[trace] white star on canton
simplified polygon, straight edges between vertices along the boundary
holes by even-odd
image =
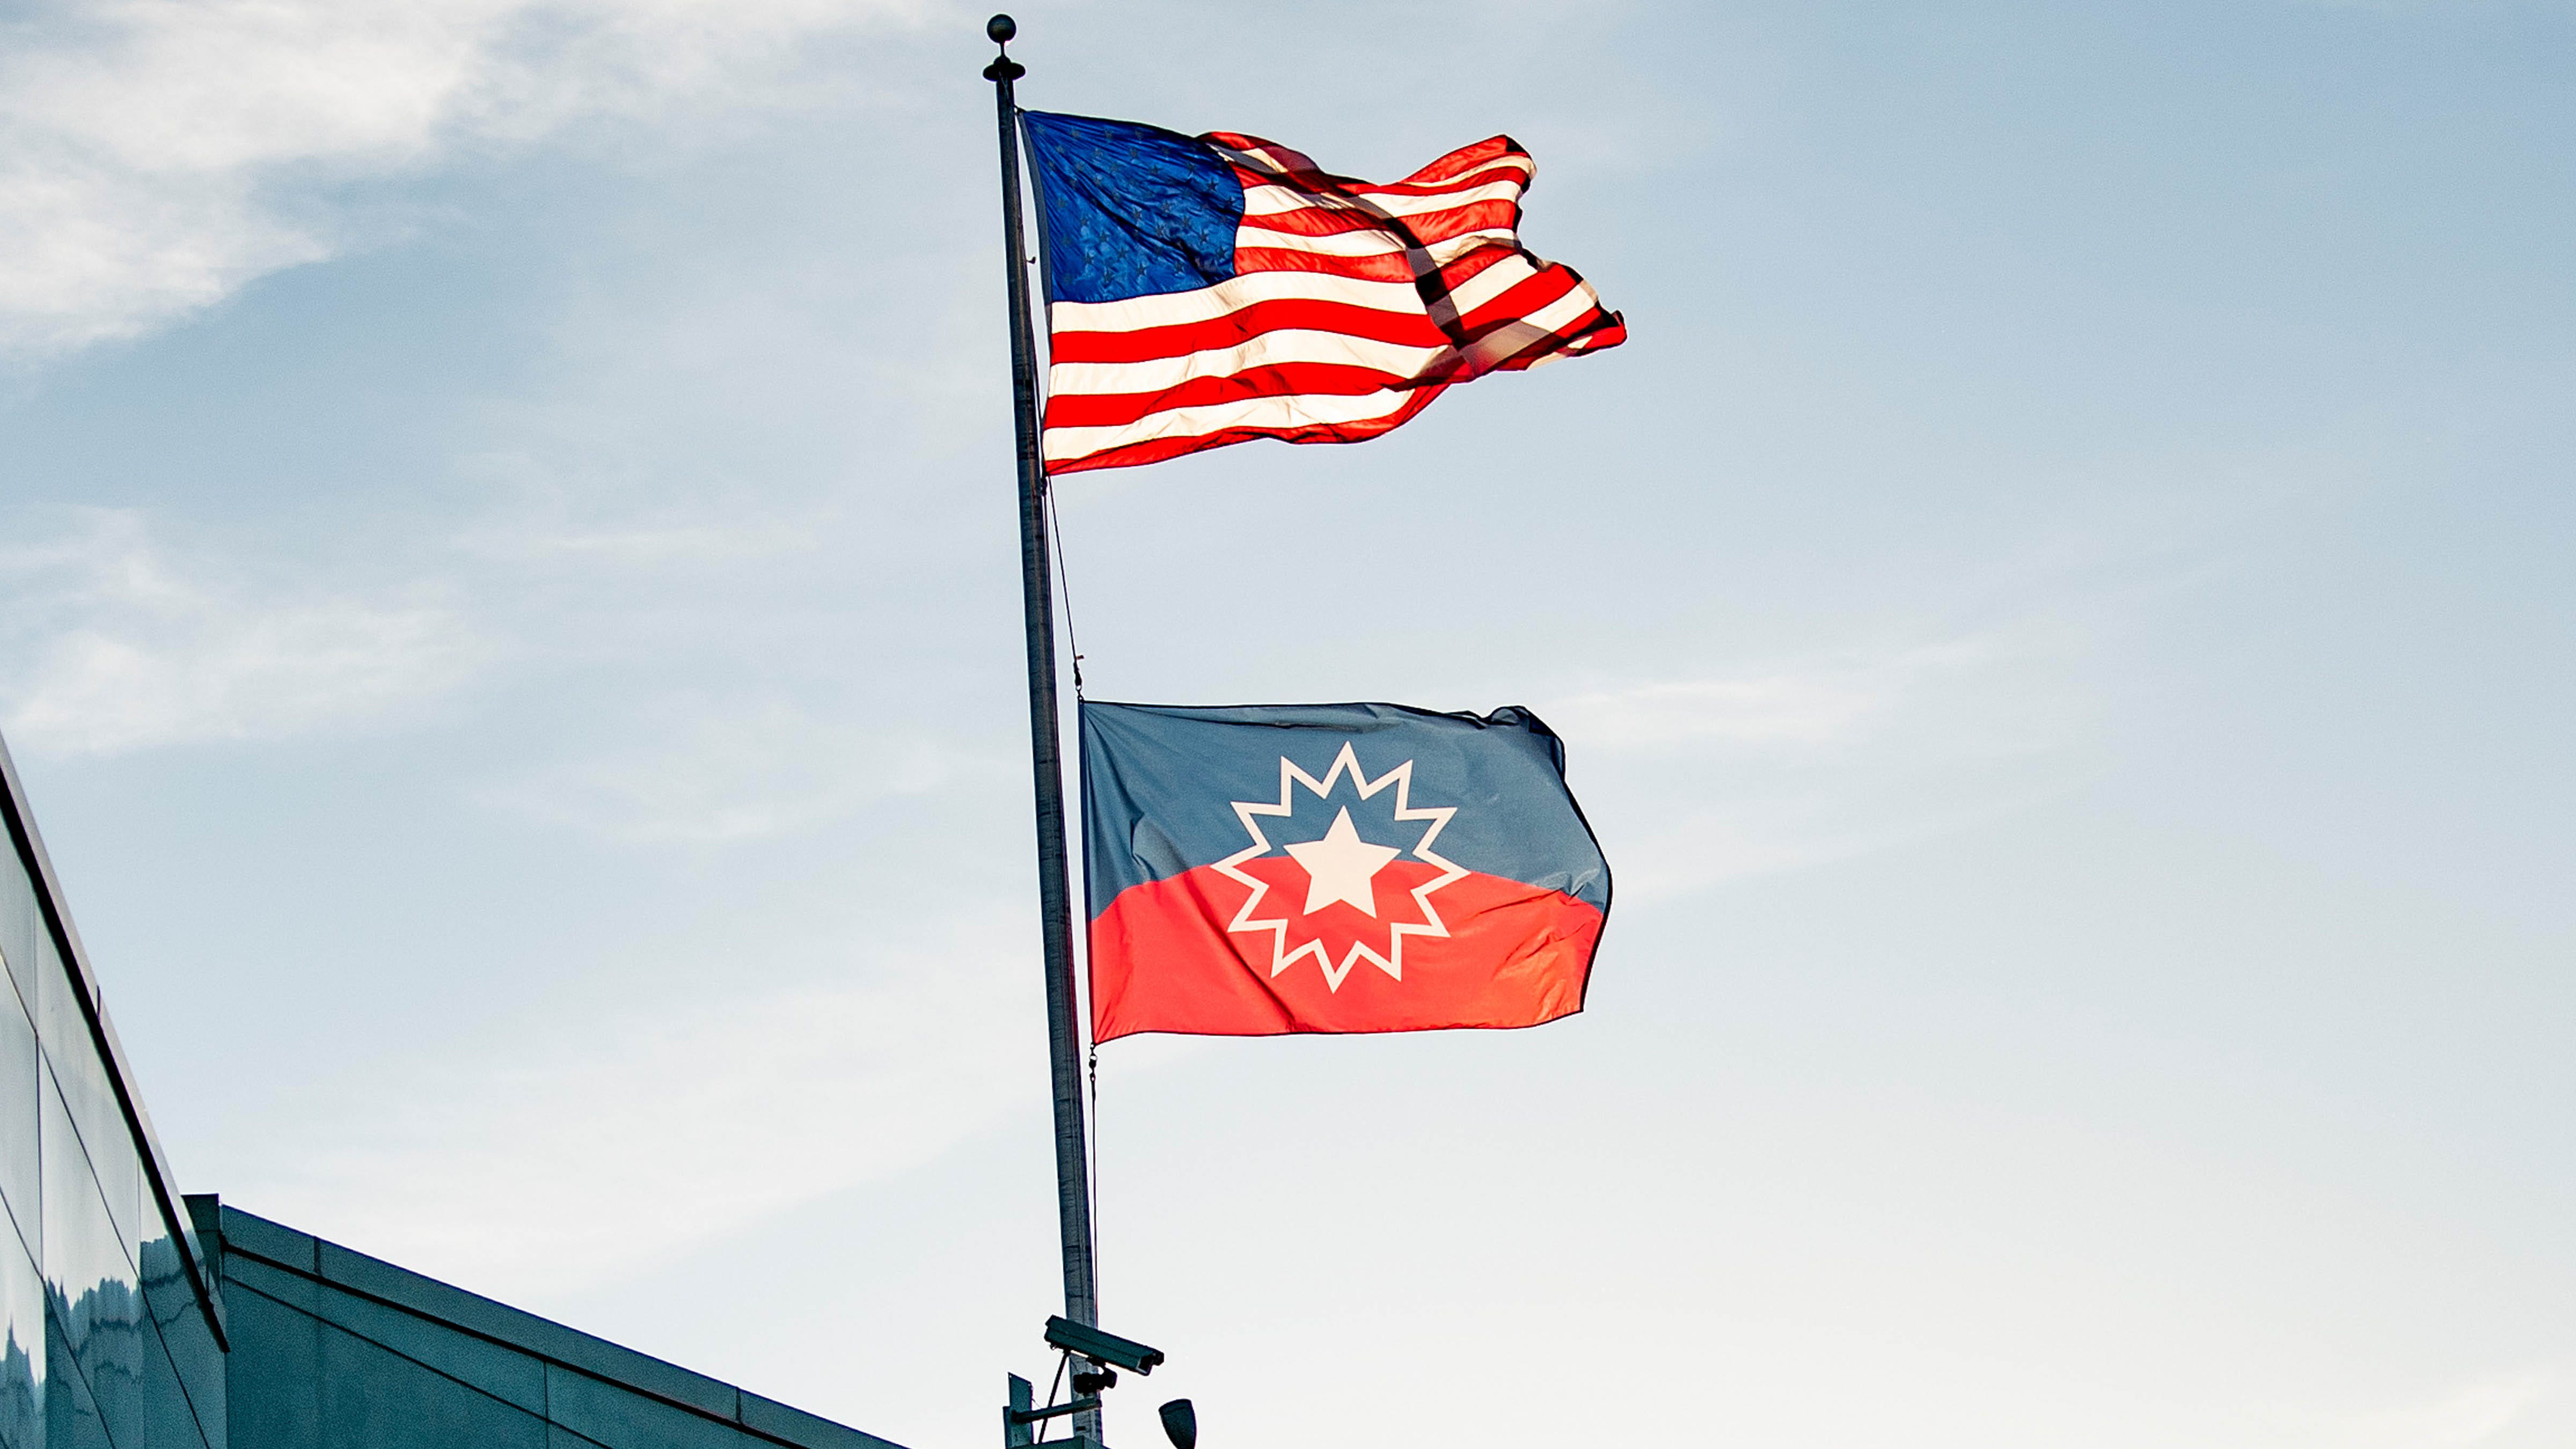
[[[1253,844],[1214,865],[1219,872],[1250,888],[1251,894],[1227,928],[1229,932],[1271,931],[1274,939],[1270,975],[1276,977],[1301,958],[1312,956],[1334,993],[1363,958],[1400,982],[1404,939],[1411,934],[1445,939],[1450,933],[1428,897],[1469,873],[1431,850],[1435,840],[1458,810],[1454,806],[1412,808],[1409,801],[1411,759],[1373,780],[1367,779],[1347,741],[1320,782],[1282,756],[1279,802],[1230,802]],[[1299,785],[1324,798],[1346,771],[1364,800],[1391,786],[1397,790],[1393,819],[1430,825],[1409,855],[1440,868],[1443,874],[1409,891],[1425,921],[1389,925],[1389,950],[1383,955],[1356,941],[1338,964],[1330,959],[1320,939],[1309,940],[1291,951],[1287,944],[1288,918],[1256,918],[1269,884],[1236,868],[1273,850],[1257,818],[1293,816],[1292,790]],[[1364,841],[1351,824],[1346,807],[1322,840],[1288,844],[1284,848],[1311,876],[1306,912],[1338,899],[1376,916],[1372,882],[1376,873],[1405,852]]]
[[[1319,840],[1286,844],[1283,848],[1311,877],[1304,911],[1310,914],[1329,902],[1346,902],[1374,918],[1377,914],[1372,883],[1376,874],[1403,851],[1374,844],[1359,837],[1346,807],[1341,810],[1325,836]]]

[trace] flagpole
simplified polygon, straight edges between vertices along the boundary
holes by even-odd
[[[1040,456],[1035,361],[1022,214],[1018,130],[1013,81],[1026,72],[1004,50],[982,73],[995,83],[1003,197],[1028,686],[1059,1215],[1066,1318],[1083,1325],[1097,1325],[1097,1309],[1075,992],[1052,599],[1044,506],[1047,483]],[[1016,34],[1015,23],[1006,15],[995,15],[986,30],[1000,48]],[[1100,1440],[1099,1414],[1094,1409],[1077,1416],[1075,1433]]]

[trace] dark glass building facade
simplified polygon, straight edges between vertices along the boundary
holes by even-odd
[[[3,744],[7,840],[0,859],[0,1179],[0,1449],[762,1449],[895,1449],[881,1440],[221,1204],[212,1196],[182,1197],[158,1145]]]

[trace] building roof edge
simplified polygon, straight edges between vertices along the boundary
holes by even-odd
[[[159,1211],[173,1230],[190,1285],[218,1346],[228,1346],[228,1334],[215,1274],[192,1237],[183,1198],[130,1069],[30,807],[4,738],[0,740],[0,809],[5,811],[7,832],[37,896],[38,910],[78,1001],[95,1050],[106,1069]]]
[[[413,1315],[792,1449],[903,1449],[893,1442],[773,1400],[669,1362],[225,1204],[219,1204],[220,1251],[310,1279],[332,1289]]]

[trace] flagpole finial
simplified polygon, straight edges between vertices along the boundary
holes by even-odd
[[[1004,84],[1026,73],[1025,68],[1008,58],[1006,45],[1016,34],[1016,24],[1009,14],[995,14],[987,23],[987,34],[1002,50],[983,73],[987,78]]]

